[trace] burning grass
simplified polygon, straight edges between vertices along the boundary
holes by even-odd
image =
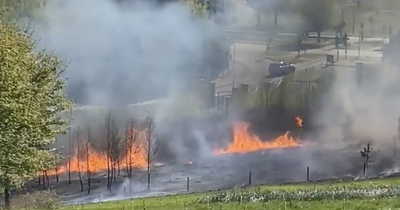
[[[234,129],[233,142],[225,149],[216,150],[215,153],[219,155],[221,154],[234,153],[244,153],[267,149],[283,148],[292,147],[296,147],[300,145],[290,134],[291,133],[287,132],[279,137],[272,141],[261,141],[257,135],[251,134],[248,130],[249,124],[244,122],[235,125]]]
[[[84,130],[78,130],[74,136],[77,142],[71,157],[59,165],[56,170],[48,170],[48,175],[64,174],[69,172],[74,173],[84,172],[97,173],[107,171],[111,163],[119,169],[134,168],[147,168],[145,132],[129,127],[125,132],[125,138],[121,137],[120,141],[115,143],[112,148],[103,148],[106,152],[97,150],[92,144],[90,133]],[[220,148],[214,151],[214,154],[219,155],[231,153],[243,153],[254,152],[260,150],[282,148],[299,147],[302,143],[298,141],[288,132],[271,141],[263,141],[257,136],[248,131],[249,123],[245,122],[239,122],[233,125],[233,141],[224,149]],[[295,121],[297,126],[302,128],[302,119],[296,116]]]
[[[239,189],[228,191],[188,194],[171,196],[129,200],[77,206],[72,206],[64,207],[65,210],[80,209],[92,210],[90,209],[140,209],[153,210],[164,209],[168,210],[183,209],[197,210],[198,209],[228,209],[232,210],[253,209],[266,209],[270,210],[281,209],[307,209],[311,210],[340,209],[348,210],[365,209],[396,209],[400,207],[400,200],[395,198],[399,193],[400,178],[388,178],[384,179],[331,183],[305,184],[301,184],[274,186],[262,186],[257,188],[245,189]]]
[[[252,152],[260,150],[282,148],[289,148],[301,146],[301,142],[296,140],[288,131],[284,134],[279,136],[275,139],[271,141],[263,141],[257,136],[253,134],[248,131],[250,124],[245,122],[235,123],[233,130],[233,142],[229,144],[226,149],[220,149],[215,151],[215,154],[219,155],[223,154],[232,153],[243,153]],[[295,120],[297,127],[301,128],[303,125],[301,117],[296,117]]]

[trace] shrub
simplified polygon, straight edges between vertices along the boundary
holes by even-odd
[[[24,195],[21,195],[12,200],[12,204],[13,208],[18,209],[54,209],[58,208],[61,204],[61,202],[59,198],[55,192],[51,191],[36,191],[38,192],[28,193]]]

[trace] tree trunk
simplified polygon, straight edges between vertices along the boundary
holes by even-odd
[[[129,170],[129,177],[132,177],[132,149],[133,148],[129,147],[129,166],[128,164]]]
[[[112,191],[112,187],[113,177],[114,173],[113,175],[114,170],[113,169],[113,161],[114,160],[110,159],[110,179],[109,183],[110,181],[109,186],[110,184],[109,189],[110,194]]]
[[[58,167],[55,167],[56,177],[56,182],[59,182],[59,176],[58,171]]]
[[[88,189],[87,194],[90,194],[91,188],[91,174],[92,173],[88,172]]]
[[[41,185],[41,175],[39,173],[38,178],[38,184]]]
[[[81,188],[81,192],[83,192],[84,188],[83,190],[83,183],[81,175],[81,172],[79,167],[78,165],[78,175],[80,183]],[[79,163],[77,164],[79,165]]]
[[[117,174],[116,171],[117,173],[116,165],[117,165],[115,161],[114,160],[113,169],[113,175],[114,183],[116,183],[116,178]]]
[[[69,152],[68,161],[68,183],[70,184],[72,183],[71,178],[71,153],[72,155],[71,150],[71,128],[69,128],[68,133],[68,154]],[[69,118],[69,122],[73,121],[72,120],[72,109],[70,109]]]
[[[122,161],[118,161],[117,165],[118,169],[117,168],[118,172],[117,175],[120,176],[120,162]]]
[[[80,149],[79,147],[81,146],[78,146],[77,152],[77,156],[78,162],[77,160],[78,164],[77,162],[78,175],[81,188],[81,192],[83,192],[84,188],[83,190],[83,183],[81,174],[80,163]],[[79,142],[77,143],[79,144]]]
[[[110,164],[109,147],[108,145],[107,151],[108,149],[107,154],[107,190],[111,191],[111,184],[110,169]]]
[[[45,175],[47,183],[48,188],[50,186],[49,183],[49,178],[47,170],[45,170]]]
[[[126,176],[129,177],[130,177],[129,174],[129,161],[128,156],[129,152],[127,151],[129,151],[128,147],[128,143],[126,141],[126,157],[125,155],[126,169],[125,167],[126,171]]]
[[[69,157],[68,166],[68,183],[71,184],[72,183],[71,178],[71,162]]]
[[[44,170],[42,173],[43,189],[44,190],[46,190],[46,184]]]
[[[87,167],[87,171],[88,187],[88,192],[86,193],[90,194],[91,186],[91,178],[90,163],[89,147],[89,142],[87,142],[86,149],[86,154],[87,158],[86,156]]]
[[[151,156],[150,151],[150,142],[146,143],[148,144],[147,153],[147,190],[150,190],[150,165],[151,161],[150,157],[151,159],[150,154]]]
[[[148,190],[150,190],[151,181],[150,170],[148,166],[147,176],[148,184]]]
[[[10,209],[11,208],[10,193],[9,185],[7,183],[4,188],[4,195],[5,207],[6,209]]]

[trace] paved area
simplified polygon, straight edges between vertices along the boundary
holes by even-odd
[[[255,87],[259,85],[268,74],[268,67],[272,61],[266,58],[265,54],[266,46],[262,44],[237,43],[231,48],[232,55],[235,59],[230,62],[229,67],[221,76],[221,77],[213,81],[216,83],[216,91],[222,93],[231,91],[233,87],[238,87],[242,84],[247,84],[251,87]],[[320,65],[324,60],[326,55],[322,52],[321,56],[315,56],[307,58],[296,64],[296,68],[300,69],[310,65]],[[289,56],[295,59],[297,52],[284,52],[285,56]]]
[[[229,65],[229,68],[220,77],[212,82],[216,82],[216,91],[222,94],[231,92],[233,87],[238,87],[242,84],[247,84],[255,89],[264,79],[268,74],[268,67],[271,62],[274,62],[265,57],[266,45],[261,43],[241,43],[243,42],[234,44],[231,48],[232,60]],[[345,56],[346,49],[342,47],[341,49],[337,50],[331,45],[316,49],[307,50],[307,54],[301,53],[301,60],[295,63],[297,71],[309,67],[321,65],[321,64],[326,62],[326,55],[335,55],[335,61],[339,51],[339,60],[346,65],[352,65],[358,62],[376,63],[381,61],[382,55],[381,48],[382,38],[367,38],[359,45],[357,37],[350,37],[349,41],[350,45],[347,49],[347,56]],[[281,56],[287,58],[291,58],[295,59],[298,54],[297,52],[281,52]],[[284,59],[282,60],[289,61]]]

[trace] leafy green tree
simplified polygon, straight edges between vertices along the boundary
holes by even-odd
[[[42,7],[45,6],[46,0],[0,0],[0,16],[2,21],[10,22],[14,22],[19,20],[23,18],[32,18],[37,10],[37,9]]]
[[[191,12],[196,15],[198,15],[202,17],[207,17],[207,9],[206,5],[201,3],[197,0],[181,0],[183,1],[191,8]]]
[[[55,152],[50,148],[57,135],[66,131],[69,123],[58,114],[71,108],[71,103],[64,91],[64,80],[59,77],[65,67],[56,57],[43,51],[39,52],[34,51],[35,43],[31,42],[30,35],[9,24],[0,22],[0,127],[0,186],[4,193],[6,207],[10,208],[10,190],[20,187],[25,180],[37,176],[39,171],[53,168]]]

